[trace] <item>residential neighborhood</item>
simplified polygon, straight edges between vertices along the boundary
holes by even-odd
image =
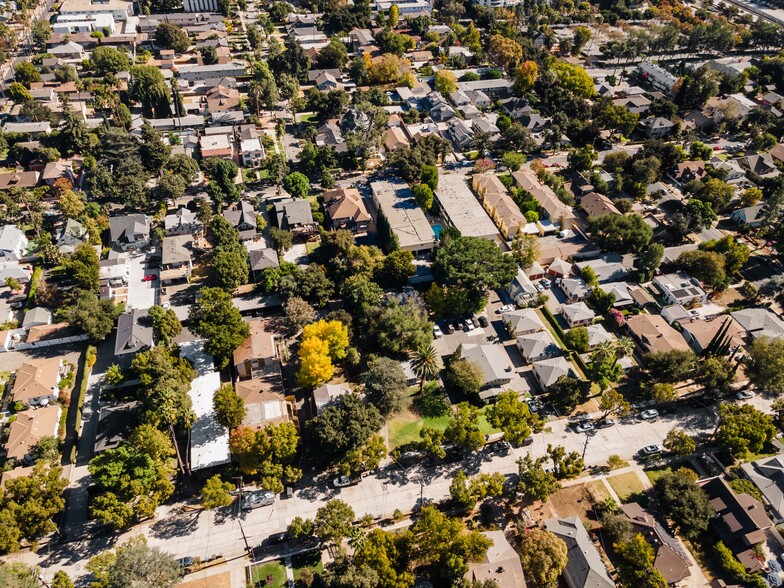
[[[408,588],[780,587],[784,582],[784,142],[784,17],[778,4],[762,0],[581,2],[510,0],[236,1],[18,0],[0,4],[0,585],[12,588]]]

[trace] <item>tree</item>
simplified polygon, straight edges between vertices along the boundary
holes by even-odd
[[[93,50],[90,60],[94,71],[99,75],[113,74],[130,68],[130,62],[127,53],[106,45],[100,45]]]
[[[606,215],[589,218],[589,227],[597,243],[604,249],[618,253],[641,252],[648,246],[653,234],[652,228],[646,224],[638,214],[633,214],[626,216]]]
[[[434,194],[430,187],[426,184],[422,183],[423,184],[416,184],[412,189],[412,193],[418,205],[425,210],[428,210],[432,209],[434,202]]]
[[[282,423],[277,425],[271,424],[257,430],[253,427],[241,426],[231,431],[229,438],[229,448],[240,472],[257,477],[259,486],[272,492],[279,493],[284,490],[284,483],[294,483],[302,477],[302,471],[292,465],[297,453],[299,438],[296,425],[292,423]]]
[[[599,409],[604,411],[604,418],[608,417],[611,414],[625,415],[632,409],[630,404],[621,393],[616,390],[612,389],[604,392],[600,398],[599,403]]]
[[[369,308],[367,313],[368,337],[373,341],[380,351],[395,354],[413,351],[424,345],[430,344],[433,339],[433,325],[428,319],[426,310],[419,302],[412,298],[409,298],[402,304],[396,300],[388,300],[381,306]]]
[[[675,262],[677,267],[692,276],[713,288],[715,290],[725,290],[728,281],[725,269],[725,259],[721,254],[710,251],[695,250],[682,253]]]
[[[777,394],[784,394],[784,339],[779,338],[761,337],[754,340],[748,350],[748,357],[744,364],[746,374],[754,385]]]
[[[708,529],[709,521],[715,514],[707,495],[696,483],[697,476],[693,471],[686,468],[682,468],[675,471],[669,471],[655,481],[654,488],[670,516],[671,520],[676,523],[680,532],[693,541]]]
[[[543,464],[548,461],[548,457],[541,457],[535,460],[527,453],[524,457],[518,460],[519,486],[520,492],[532,501],[545,501],[553,493],[560,489],[560,484],[552,471],[546,471]]]
[[[77,289],[97,293],[99,288],[99,275],[98,256],[93,246],[88,244],[82,244],[77,247],[69,259],[65,260],[64,265],[64,269]]]
[[[677,397],[677,395],[672,384],[666,383],[657,383],[652,386],[651,391],[651,395],[653,400],[658,403],[665,403],[674,401]]]
[[[581,171],[590,170],[593,166],[594,161],[598,158],[598,153],[592,146],[588,145],[578,149],[571,149],[568,155],[568,163],[571,168],[576,171]]]
[[[374,359],[369,363],[367,372],[363,376],[366,393],[369,399],[379,410],[385,416],[398,412],[404,408],[407,398],[407,391],[406,378],[399,362],[385,357],[379,357]]]
[[[771,416],[760,411],[749,404],[736,405],[722,404],[719,408],[719,425],[716,438],[720,448],[735,457],[741,458],[748,453],[760,453],[764,446],[772,441],[775,435],[775,427]]]
[[[636,533],[628,542],[617,543],[613,546],[620,558],[619,572],[623,585],[644,588],[666,588],[668,585],[666,580],[654,565],[655,559],[655,552],[644,536]]]
[[[304,338],[301,342],[298,354],[300,365],[297,375],[297,381],[299,385],[311,388],[313,388],[330,380],[334,372],[334,368],[329,353],[329,346],[328,342],[316,337]]]
[[[399,9],[397,5],[393,4],[394,5],[390,6],[388,17],[388,24],[391,29],[395,29],[397,27],[399,18]]]
[[[220,288],[202,288],[196,301],[191,307],[189,314],[190,328],[193,332],[205,339],[205,350],[215,357],[216,363],[220,368],[227,366],[233,352],[242,342],[250,336],[250,331],[248,325],[243,319],[238,309],[233,305],[231,295]]]
[[[312,437],[314,443],[313,447],[318,447],[320,453],[330,459],[339,458],[349,451],[363,446],[373,434],[381,428],[383,421],[381,414],[373,404],[364,404],[356,394],[348,394],[341,397],[338,402],[327,407],[308,423],[308,431]]]
[[[191,44],[187,32],[178,26],[168,22],[162,22],[156,27],[155,40],[156,44],[162,48],[167,49],[172,49],[177,53],[181,54],[187,51]]]
[[[519,233],[513,240],[511,245],[512,249],[512,254],[517,263],[524,269],[531,267],[538,258],[540,250],[539,238],[535,235]]]
[[[691,455],[696,449],[696,444],[693,438],[684,431],[680,429],[671,429],[664,440],[663,445],[667,451],[677,456],[684,456]]]
[[[182,325],[172,309],[166,309],[159,305],[155,305],[149,309],[149,316],[152,320],[153,332],[156,342],[167,346],[171,344],[172,339],[178,336],[182,331]]]
[[[421,166],[421,170],[420,181],[424,184],[430,187],[431,190],[435,191],[438,186],[438,168],[434,165],[430,165],[426,164]]]
[[[534,61],[526,60],[519,65],[515,71],[515,83],[514,88],[517,93],[523,94],[527,92],[532,88],[538,77],[539,71],[538,64]]]
[[[584,353],[588,351],[589,347],[589,335],[588,330],[584,327],[576,327],[568,330],[564,335],[563,339],[568,348],[578,352],[579,353]]]
[[[130,68],[131,78],[128,90],[129,98],[134,102],[141,103],[143,115],[149,118],[161,118],[171,116],[171,109],[170,105],[171,99],[169,88],[158,66],[142,65],[135,65]]]
[[[270,226],[270,238],[279,256],[292,247],[293,243],[293,234],[289,231]]]
[[[436,72],[434,80],[434,84],[435,90],[445,96],[457,91],[457,80],[455,75],[450,70],[443,69]]]
[[[284,178],[284,188],[295,197],[300,198],[304,198],[310,193],[310,182],[306,176],[299,172],[293,172]]]
[[[472,361],[466,358],[457,358],[450,361],[447,366],[445,372],[445,383],[448,388],[454,390],[464,396],[470,396],[478,394],[484,383],[484,373],[479,365]]]
[[[31,84],[32,83],[40,81],[41,78],[40,73],[31,61],[21,61],[15,65],[14,78],[15,80],[24,86],[29,89]]]
[[[485,441],[483,435],[479,429],[479,410],[464,401],[455,407],[448,424],[444,432],[445,439],[460,446],[463,451],[474,451],[483,446]]]
[[[324,506],[318,509],[314,521],[314,535],[323,543],[339,543],[343,539],[350,536],[351,529],[355,518],[355,514],[353,510],[349,505],[342,501],[337,499],[332,499]]]
[[[520,555],[526,580],[538,588],[551,588],[557,584],[557,580],[567,563],[567,547],[564,541],[549,531],[535,528],[526,531],[523,535]]]
[[[510,283],[517,273],[517,268],[514,258],[506,255],[492,242],[482,238],[461,236],[447,241],[437,249],[434,270],[436,281],[448,289],[464,295],[464,303],[452,309],[456,315],[480,310],[486,305],[486,294],[488,289],[498,289]]]
[[[653,242],[648,245],[645,249],[640,252],[637,259],[637,266],[641,275],[641,281],[645,281],[652,278],[659,266],[663,257],[664,249],[664,244]]]
[[[222,481],[220,475],[215,474],[207,480],[201,491],[201,501],[202,507],[208,510],[228,506],[234,501],[233,496],[229,493],[235,488],[231,483]]]
[[[194,183],[198,175],[199,169],[198,163],[193,158],[183,154],[176,154],[171,156],[164,166],[165,170],[182,178],[188,184]]]
[[[648,371],[652,378],[659,382],[669,383],[673,384],[683,381],[691,376],[696,362],[696,355],[690,350],[673,350],[666,352],[658,352],[646,354],[643,359],[643,364]]]
[[[609,387],[611,383],[617,382],[622,374],[622,367],[618,364],[614,353],[608,355],[598,350],[592,354],[588,367],[588,375],[592,382],[596,383],[602,392]]]
[[[566,91],[568,95],[584,98],[591,98],[596,94],[592,80],[583,67],[561,60],[556,60],[552,68],[558,81],[559,86]]]
[[[241,397],[238,395],[231,384],[227,383],[222,385],[215,393],[213,399],[213,406],[216,413],[216,420],[223,426],[232,429],[240,426],[246,414],[245,404]]]
[[[492,63],[510,72],[514,71],[515,67],[521,59],[523,55],[522,47],[514,40],[495,33],[490,38],[487,53]]]
[[[215,157],[209,157],[201,160],[201,166],[203,171],[211,181],[207,187],[207,192],[216,203],[229,202],[239,199],[240,193],[235,183],[238,172],[238,167],[233,161]]]
[[[93,570],[99,570],[106,580],[105,588],[125,588],[131,586],[138,588],[172,588],[179,583],[182,573],[179,563],[170,555],[155,547],[148,547],[145,536],[137,536],[129,540],[118,547],[112,557],[99,560],[100,555],[90,561]]]
[[[419,348],[412,353],[411,363],[411,367],[414,373],[420,380],[420,393],[422,392],[426,381],[433,379],[438,375],[441,365],[440,359],[437,352],[432,345],[427,345]]]
[[[53,576],[51,584],[51,588],[74,588],[74,584],[66,572],[59,570]]]
[[[87,334],[92,342],[101,342],[112,332],[121,308],[115,306],[111,300],[100,300],[95,292],[82,290],[75,291],[69,306],[58,311],[58,316],[81,331]]]
[[[698,365],[698,374],[696,379],[708,389],[712,390],[725,391],[729,390],[730,386],[734,379],[735,375],[735,367],[727,358],[716,356],[708,356]]]
[[[468,480],[463,470],[459,469],[454,476],[450,489],[450,496],[453,502],[457,503],[464,511],[469,511],[473,510],[477,502],[489,496],[498,496],[502,495],[504,487],[505,478],[502,473],[496,472],[491,474],[485,473],[474,476],[471,480]]]
[[[59,455],[60,442],[58,438],[54,436],[45,436],[40,438],[31,451],[31,456],[34,462],[42,460],[46,462],[51,462],[57,459]]]
[[[33,98],[30,92],[24,85],[19,82],[12,82],[8,88],[8,93],[11,99],[17,104],[25,104],[33,101]]]
[[[561,414],[570,414],[582,400],[584,396],[584,388],[583,384],[580,380],[567,376],[561,376],[548,389],[548,399]]]
[[[759,202],[762,198],[762,192],[758,187],[753,187],[747,189],[741,193],[741,202],[744,207],[748,207],[753,206]]]
[[[249,270],[247,249],[243,246],[229,249],[219,247],[215,251],[210,268],[210,277],[215,286],[230,292],[248,281]]]
[[[488,423],[504,433],[504,439],[514,445],[521,445],[533,432],[541,429],[541,424],[538,418],[531,413],[527,404],[519,399],[515,391],[503,391],[496,398],[496,402],[486,409],[485,415]]]
[[[294,296],[285,301],[285,312],[287,320],[291,323],[295,330],[301,329],[306,325],[314,321],[317,315],[315,309],[308,303],[300,297]]]

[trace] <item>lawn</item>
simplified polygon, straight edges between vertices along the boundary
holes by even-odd
[[[449,420],[449,415],[432,418],[424,418],[409,410],[405,410],[390,420],[387,425],[388,429],[389,445],[390,450],[400,446],[420,441],[419,432],[425,427],[434,428],[439,430],[443,430],[447,427]],[[481,432],[486,435],[497,432],[486,420],[484,413],[484,408],[480,409],[479,427]]]
[[[610,485],[622,502],[626,502],[633,495],[641,493],[644,489],[642,483],[635,472],[630,472],[610,477],[607,480]]]
[[[254,588],[285,588],[287,580],[285,566],[279,561],[274,561],[262,565],[253,567],[252,578],[252,584]]]
[[[685,468],[690,469],[696,473],[697,473],[693,465],[687,460],[683,460],[678,462],[667,468],[660,468],[646,469],[645,473],[653,485],[662,475],[676,469]]]
[[[602,502],[607,499],[612,497],[611,496],[605,484],[600,480],[595,480],[585,484],[589,491],[595,502]]]
[[[317,550],[307,552],[298,554],[292,557],[292,563],[294,578],[297,583],[299,583],[301,574],[303,570],[308,569],[315,575],[319,575],[323,569],[323,565],[321,559],[321,552]]]

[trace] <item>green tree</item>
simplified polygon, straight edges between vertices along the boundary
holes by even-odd
[[[208,509],[220,508],[231,505],[234,499],[230,492],[235,488],[231,483],[222,481],[220,475],[214,475],[207,480],[201,491],[201,503],[203,508]]]
[[[296,198],[305,198],[310,193],[310,182],[306,176],[299,172],[294,172],[285,177],[283,187]]]
[[[447,387],[464,396],[470,396],[478,394],[484,383],[484,373],[479,365],[472,361],[466,358],[457,358],[450,361],[446,367],[444,380]]]
[[[436,377],[440,371],[441,363],[438,354],[431,344],[419,348],[412,353],[411,363],[411,367],[414,373],[420,380],[420,393],[422,392],[426,381],[430,380]]]
[[[431,190],[435,191],[438,186],[438,168],[434,165],[425,164],[421,166],[420,182],[430,187]]]
[[[222,385],[215,393],[213,399],[213,404],[216,414],[216,418],[221,425],[230,429],[240,426],[246,414],[245,404],[241,397],[238,395],[231,384],[227,383]]]
[[[178,26],[168,22],[161,22],[156,29],[155,40],[156,44],[162,48],[167,49],[172,49],[177,53],[185,53],[191,45],[187,32]]]
[[[93,246],[88,244],[82,244],[77,247],[69,259],[65,260],[64,265],[64,271],[70,278],[77,289],[97,293],[99,289],[99,273],[98,256]]]
[[[248,325],[243,319],[238,309],[233,305],[231,295],[218,288],[202,288],[196,301],[191,307],[189,315],[190,329],[195,333],[205,339],[205,350],[215,357],[216,363],[220,368],[226,367],[234,351],[250,334]]]
[[[339,544],[344,538],[349,537],[355,517],[355,513],[351,507],[343,501],[336,499],[332,499],[324,506],[318,509],[314,521],[314,535],[323,543],[335,543]]]
[[[696,379],[708,389],[712,390],[727,391],[734,379],[735,373],[735,366],[725,357],[710,356],[705,358],[698,366],[698,374]]]
[[[674,471],[669,471],[655,481],[654,488],[670,516],[672,521],[676,523],[681,533],[693,541],[708,529],[709,522],[715,513],[706,493],[696,484],[697,475],[692,471],[684,468]]]
[[[293,234],[286,230],[279,229],[275,227],[270,227],[270,238],[279,256],[292,247],[293,243]]]
[[[697,250],[693,251],[687,251],[681,254],[675,262],[678,268],[708,285],[713,289],[719,291],[724,290],[727,286],[728,279],[725,269],[725,258],[720,254],[715,252]]]
[[[671,429],[664,440],[663,445],[667,451],[677,456],[684,456],[691,455],[696,449],[696,444],[693,438],[684,431],[680,429]]]
[[[412,188],[412,192],[418,205],[422,208],[426,210],[432,209],[434,202],[434,194],[430,187],[426,184],[422,183],[423,184],[417,184]]]
[[[641,251],[637,259],[637,266],[640,272],[642,281],[651,279],[658,268],[663,257],[664,249],[664,244],[653,242],[655,243],[649,243],[648,247]]]
[[[552,67],[558,81],[558,85],[570,95],[585,98],[590,98],[595,95],[595,91],[593,81],[582,66],[574,64],[561,60],[557,60]]]
[[[638,214],[632,214],[627,216],[606,215],[589,218],[589,226],[594,238],[601,247],[606,250],[620,253],[641,252],[648,246],[653,234],[652,228],[646,224]]]
[[[748,453],[759,453],[765,445],[771,442],[775,435],[775,428],[772,417],[748,404],[737,405],[723,404],[719,408],[719,426],[716,435],[716,439],[721,449],[740,459]]]
[[[172,115],[170,106],[171,98],[169,88],[158,66],[142,65],[135,65],[130,68],[131,79],[128,89],[128,96],[134,102],[141,103],[143,115],[149,118],[164,118]]]
[[[137,536],[120,545],[115,551],[114,557],[110,559],[108,564],[103,570],[107,579],[106,588],[126,588],[130,586],[137,588],[172,588],[179,583],[182,573],[180,566],[172,556],[155,547],[148,547],[145,536]]]
[[[51,588],[74,588],[74,584],[66,572],[58,570],[53,577],[51,584]]]
[[[318,447],[320,454],[334,460],[342,458],[346,453],[364,446],[371,436],[381,428],[383,420],[379,411],[373,404],[364,404],[356,394],[348,394],[341,397],[338,402],[327,407],[308,423],[307,429],[312,438],[313,447]]]
[[[655,559],[655,551],[641,534],[636,534],[627,542],[616,543],[613,547],[618,554],[621,561],[619,567],[620,578],[625,586],[633,586],[641,588],[666,588],[668,583],[654,565]]]
[[[93,50],[90,61],[95,72],[100,75],[113,74],[130,68],[130,62],[127,53],[112,47],[105,45],[100,45]]]
[[[520,555],[527,582],[531,583],[538,588],[550,588],[557,585],[557,581],[567,562],[567,547],[564,541],[549,531],[535,528],[526,532],[523,536]]]
[[[399,250],[389,253],[384,259],[378,277],[382,283],[391,287],[399,287],[408,283],[408,279],[416,273],[416,269],[413,263],[414,256],[410,251],[404,250]]]
[[[513,391],[503,391],[496,398],[496,402],[487,408],[485,414],[488,424],[504,432],[504,439],[515,445],[520,445],[534,432],[541,430],[541,424],[538,418],[531,413],[527,404],[519,399],[517,393]]]
[[[466,402],[463,402],[455,406],[447,426],[444,432],[445,439],[456,444],[464,451],[475,451],[484,445],[484,437],[479,428],[479,410]]]
[[[407,391],[406,378],[399,362],[385,357],[379,357],[374,359],[369,363],[367,372],[363,376],[366,393],[370,402],[374,404],[383,415],[387,416],[398,412],[404,408],[407,400]]]
[[[519,485],[519,489],[522,494],[532,501],[545,501],[553,493],[560,489],[560,484],[553,471],[546,471],[543,464],[548,461],[549,457],[541,457],[535,460],[527,453],[524,457],[518,460]]]
[[[622,416],[629,413],[631,406],[630,404],[621,393],[616,390],[613,389],[603,392],[599,400],[599,409],[604,412],[603,418],[607,417],[611,414],[617,414]]]
[[[746,374],[754,385],[777,394],[784,394],[784,340],[780,338],[761,337],[754,340],[748,350],[748,357],[744,365]]]
[[[41,77],[40,73],[31,61],[22,61],[15,65],[14,77],[15,81],[19,82],[24,86],[29,89],[31,84],[32,83],[40,81]]]
[[[233,291],[239,286],[247,283],[249,274],[248,257],[247,251],[243,245],[241,247],[229,249],[218,247],[215,251],[210,268],[210,277],[215,286],[224,290]]]
[[[583,384],[580,380],[567,376],[562,376],[548,388],[548,399],[561,414],[568,414],[572,412],[582,400],[584,396],[584,388]]]
[[[455,75],[451,71],[443,69],[436,72],[434,80],[434,84],[435,90],[445,96],[454,92],[457,90],[457,80]]]
[[[171,344],[171,341],[179,335],[182,331],[182,325],[172,309],[166,309],[159,305],[155,305],[149,309],[149,316],[152,320],[153,331],[156,342],[167,346]]]
[[[578,352],[579,353],[584,353],[588,351],[589,347],[589,335],[588,330],[584,327],[575,327],[566,332],[563,337],[564,341],[569,348]]]
[[[658,352],[645,354],[643,362],[644,366],[652,378],[659,382],[676,384],[692,376],[696,363],[696,355],[690,350],[673,350],[666,352]]]
[[[110,300],[100,300],[94,291],[76,290],[73,295],[70,306],[58,310],[58,316],[81,331],[87,334],[92,342],[101,342],[112,332],[121,309]]]

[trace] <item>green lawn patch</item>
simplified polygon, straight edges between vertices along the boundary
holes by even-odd
[[[447,427],[449,420],[449,415],[432,418],[424,418],[409,410],[405,410],[387,422],[388,427],[389,450],[420,441],[420,431],[425,427],[443,430]],[[479,428],[482,433],[486,435],[499,431],[489,424],[484,415],[484,408],[480,409]]]
[[[323,565],[321,559],[321,552],[318,550],[314,550],[292,556],[292,565],[295,582],[299,584],[301,575],[303,570],[308,569],[315,575],[319,575],[323,570]]]
[[[618,496],[622,502],[627,502],[631,496],[642,493],[644,489],[642,483],[635,472],[629,472],[607,478],[607,481]]]
[[[281,561],[274,561],[262,565],[253,567],[251,583],[254,588],[285,588],[287,580],[285,567]]]

